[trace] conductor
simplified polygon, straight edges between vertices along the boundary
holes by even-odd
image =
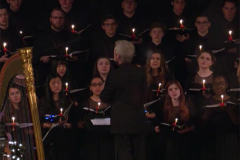
[[[144,70],[132,64],[131,63],[135,53],[134,45],[130,42],[123,40],[116,41],[114,51],[114,60],[120,67],[108,75],[104,89],[101,93],[100,98],[102,102],[111,104],[111,131],[114,136],[116,146],[117,154],[119,160],[145,160],[145,143],[144,132],[147,125],[143,106],[147,88],[146,77]]]

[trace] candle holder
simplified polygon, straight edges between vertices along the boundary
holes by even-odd
[[[223,108],[225,105],[225,103],[220,103],[220,107]]]

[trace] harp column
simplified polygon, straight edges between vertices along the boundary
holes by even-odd
[[[26,81],[27,95],[29,99],[29,103],[31,112],[32,119],[36,145],[37,155],[39,160],[45,160],[43,145],[42,140],[41,129],[40,125],[38,109],[37,104],[35,89],[34,81],[34,77],[32,65],[32,47],[26,47],[28,48],[23,48],[19,49],[19,53],[22,58],[23,62],[23,71]]]

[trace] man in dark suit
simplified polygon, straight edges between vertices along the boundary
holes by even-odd
[[[114,56],[114,61],[118,63],[119,67],[107,77],[105,87],[100,96],[102,102],[111,104],[111,131],[114,135],[116,145],[117,153],[119,160],[145,160],[145,151],[144,132],[146,128],[146,121],[145,114],[143,106],[145,97],[145,92],[147,87],[145,71],[131,64],[131,62],[135,52],[135,49],[132,43],[124,40],[120,40],[115,43]]]

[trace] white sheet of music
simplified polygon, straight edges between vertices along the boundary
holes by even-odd
[[[110,118],[93,118],[95,119],[91,119],[92,124],[95,125],[110,125]]]

